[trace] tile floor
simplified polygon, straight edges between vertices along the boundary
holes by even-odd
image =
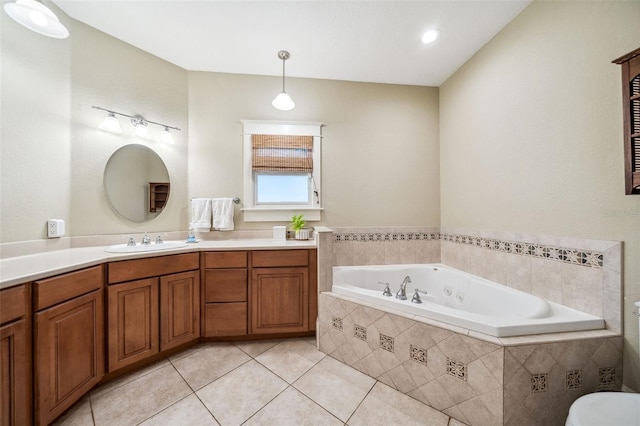
[[[461,423],[318,351],[315,346],[315,337],[280,340],[227,343],[203,343],[123,377],[115,379],[96,388],[57,421],[55,425],[107,425],[111,426],[122,425],[281,425],[416,425],[457,426]]]

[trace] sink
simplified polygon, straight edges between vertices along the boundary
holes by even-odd
[[[183,241],[165,241],[164,243],[158,244],[154,244],[154,243],[146,245],[138,244],[134,246],[128,246],[125,244],[121,244],[110,246],[105,249],[106,252],[115,253],[126,253],[145,252],[166,250],[179,248],[187,246],[187,243]]]

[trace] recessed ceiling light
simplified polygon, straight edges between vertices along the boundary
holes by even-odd
[[[431,29],[433,30],[429,30],[424,33],[421,39],[422,43],[427,44],[429,44],[435,41],[439,36],[439,31],[435,29]]]

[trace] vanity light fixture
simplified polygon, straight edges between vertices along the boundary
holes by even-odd
[[[40,2],[35,0],[17,0],[13,3],[9,2],[4,5],[4,10],[14,21],[35,32],[53,38],[63,39],[69,37],[69,32],[66,27],[62,24],[54,13],[50,9]]]
[[[142,116],[138,114],[132,115],[122,113],[96,106],[92,106],[92,108],[102,111],[104,111],[108,114],[100,128],[102,130],[113,133],[122,133],[122,129],[116,115],[124,116],[131,119],[131,122],[135,129],[133,134],[138,137],[144,138],[148,137],[148,124],[154,124],[163,127],[160,138],[162,142],[173,144],[173,139],[169,129],[180,131],[180,128],[160,123],[147,120]]]
[[[278,51],[278,58],[282,60],[283,64],[282,92],[277,95],[272,102],[272,104],[275,108],[279,110],[286,111],[292,110],[295,106],[295,104],[285,90],[285,61],[290,58],[290,53],[284,50]]]

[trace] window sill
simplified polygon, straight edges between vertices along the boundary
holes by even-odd
[[[321,221],[321,216],[322,208],[318,208],[302,207],[298,208],[282,207],[254,207],[252,208],[246,208],[242,209],[245,222],[263,222],[286,221],[290,221],[293,215],[303,214],[306,221]]]

